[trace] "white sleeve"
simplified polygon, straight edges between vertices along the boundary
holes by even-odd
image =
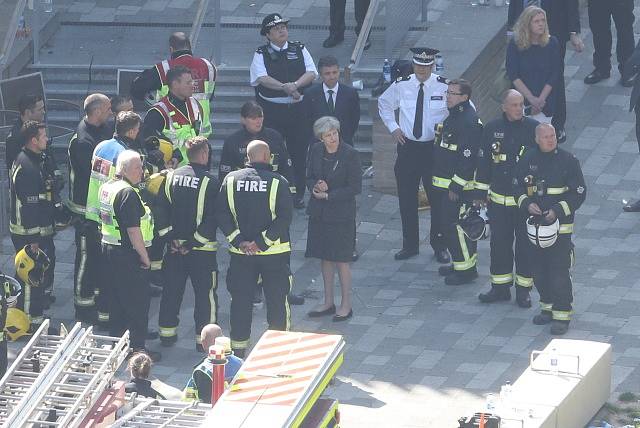
[[[380,118],[391,133],[400,127],[399,126],[395,118],[395,110],[399,108],[398,83],[392,83],[383,94],[380,95],[378,99],[378,107]]]
[[[306,47],[305,46],[302,50],[303,56],[304,59],[306,72],[313,72],[316,78],[318,75],[318,73],[314,62],[313,59],[308,51]]]
[[[262,54],[255,52],[250,68],[250,82],[251,86],[258,86],[257,80],[261,77],[267,76],[268,74],[266,68],[264,64],[264,59]]]

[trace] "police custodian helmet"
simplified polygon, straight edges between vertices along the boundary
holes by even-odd
[[[27,245],[17,253],[14,260],[16,272],[18,277],[23,283],[32,287],[38,287],[43,280],[46,272],[50,266],[50,261],[48,256],[41,249],[33,250],[31,245]]]

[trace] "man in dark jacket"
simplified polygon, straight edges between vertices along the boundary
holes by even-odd
[[[324,116],[334,116],[340,121],[340,136],[342,141],[352,146],[354,145],[354,139],[360,120],[360,101],[358,93],[353,87],[339,82],[340,74],[339,64],[336,58],[332,56],[323,56],[318,62],[318,69],[322,82],[314,85],[305,92],[304,102],[307,108],[308,115],[312,127],[316,120]]]
[[[253,292],[257,286],[258,276],[262,276],[269,328],[273,330],[288,330],[290,326],[290,312],[287,295],[290,290],[290,274],[289,259],[291,251],[289,229],[292,220],[293,204],[288,181],[272,171],[269,162],[271,156],[267,143],[253,140],[246,151],[250,162],[246,168],[228,173],[221,187],[221,195],[217,199],[216,215],[219,227],[229,242],[230,263],[227,278],[227,287],[232,296],[230,314],[231,344],[235,354],[242,359],[249,342],[251,332]]]
[[[562,77],[564,73],[564,60],[566,53],[566,46],[569,40],[578,53],[583,51],[584,45],[580,35],[580,20],[578,0],[566,0],[560,1],[546,0],[542,0],[539,5],[547,13],[547,21],[549,28],[549,32],[557,38],[559,42],[562,61],[561,62]],[[566,119],[566,99],[564,78],[561,78],[557,88],[553,88],[556,95],[556,104],[552,122],[555,128],[558,129],[558,141],[561,143],[566,140],[565,125]],[[523,1],[516,0],[509,3],[507,28],[511,29],[524,9],[527,0]]]

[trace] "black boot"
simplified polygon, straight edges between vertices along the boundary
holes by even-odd
[[[475,267],[472,268],[465,271],[455,271],[451,274],[445,277],[445,284],[454,286],[467,284],[470,283],[478,277],[477,271]]]
[[[545,325],[551,323],[552,320],[552,316],[551,312],[547,311],[541,311],[541,313],[537,315],[533,318],[532,322],[537,325]]]
[[[569,321],[553,320],[552,321],[550,332],[553,335],[564,335],[568,330],[569,325]]]
[[[438,268],[438,272],[440,276],[445,276],[445,277],[454,273],[454,270],[453,265],[444,265],[446,266],[441,266]]]
[[[486,293],[481,293],[478,297],[481,303],[492,303],[500,301],[509,301],[511,298],[511,294],[509,284],[496,286],[497,285],[492,285],[490,290]]]
[[[533,305],[531,303],[530,292],[530,288],[516,285],[515,290],[516,288],[516,302],[520,308],[529,308]]]

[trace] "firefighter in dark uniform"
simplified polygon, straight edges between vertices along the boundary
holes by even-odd
[[[111,283],[109,313],[109,324],[110,336],[119,337],[128,329],[130,334],[130,342],[133,352],[145,352],[155,361],[159,360],[161,354],[149,351],[145,347],[150,299],[148,281],[148,271],[151,264],[147,249],[151,244],[154,226],[149,208],[145,206],[136,187],[143,178],[143,164],[139,153],[132,150],[125,150],[119,154],[114,178],[101,186],[99,190],[100,202],[101,238],[107,265],[111,271],[110,279]]]
[[[435,198],[432,204],[432,215],[439,219],[453,264],[439,268],[439,274],[445,276],[446,285],[462,285],[470,282],[478,276],[476,267],[477,255],[477,243],[466,236],[457,221],[473,202],[475,163],[482,135],[482,126],[475,109],[470,103],[471,85],[462,78],[450,82],[447,92],[447,104],[449,115],[442,124],[437,125],[433,156],[433,182]]]
[[[112,138],[113,130],[108,125],[111,115],[111,104],[109,98],[102,94],[91,94],[85,99],[84,104],[85,117],[78,124],[76,132],[70,140],[68,149],[69,191],[69,199],[67,204],[74,217],[76,251],[74,269],[74,294],[85,296],[94,294],[99,301],[100,290],[103,285],[101,267],[104,266],[101,250],[99,224],[86,218],[86,204],[91,174],[93,151],[100,142]],[[98,324],[105,328],[108,322],[108,318],[98,318]],[[86,319],[80,310],[76,314],[76,319]]]
[[[510,288],[515,281],[516,301],[519,306],[525,308],[532,307],[529,293],[533,283],[530,260],[527,251],[529,245],[522,213],[518,210],[513,193],[513,181],[516,164],[526,151],[535,146],[535,129],[539,122],[523,115],[524,98],[518,91],[511,89],[505,93],[502,103],[503,116],[484,125],[482,144],[478,154],[476,181],[475,186],[478,192],[478,203],[488,204],[488,211],[491,224],[490,253],[491,288],[489,292],[480,294],[479,298],[482,303],[511,300]],[[513,274],[514,260],[516,269],[515,279]]]
[[[201,351],[200,332],[205,325],[217,322],[217,245],[216,238],[215,203],[220,187],[218,180],[208,172],[209,146],[206,137],[193,137],[185,142],[189,164],[168,173],[158,197],[153,211],[155,224],[158,234],[171,243],[164,258],[162,271],[165,279],[159,313],[160,338],[163,345],[168,346],[175,344],[178,338],[177,331],[179,321],[178,317],[187,279],[190,278],[194,289],[195,299],[194,317],[196,332],[196,347]]]
[[[26,121],[34,121],[44,123],[45,115],[45,108],[44,101],[41,95],[24,95],[20,98],[18,107],[20,116],[19,116],[6,139],[6,157],[7,173],[9,174],[13,163],[24,146],[26,142],[22,132],[22,127]],[[53,176],[53,195],[57,198],[55,202],[56,208],[56,223],[65,224],[70,220],[68,211],[63,205],[59,197],[60,193],[64,187],[64,179],[56,161],[54,156],[53,149],[49,144],[43,155],[43,169],[46,176]],[[54,302],[55,298],[52,294],[52,288],[44,290],[46,299],[44,300],[45,309],[48,309],[50,303]]]
[[[34,287],[24,284],[25,292],[20,300],[19,305],[30,318],[33,332],[43,320],[43,310],[46,304],[44,290],[52,287],[54,279],[55,259],[55,248],[53,238],[55,230],[54,183],[54,176],[44,168],[44,155],[48,141],[45,124],[33,121],[28,121],[23,124],[22,134],[25,140],[25,145],[14,161],[10,174],[11,178],[10,185],[11,198],[10,202],[11,214],[9,227],[14,248],[17,253],[29,244],[34,251],[38,248],[43,251],[49,259],[51,268],[47,270],[46,275],[38,287]]]
[[[306,159],[310,128],[303,103],[303,92],[317,76],[317,71],[312,58],[308,51],[301,42],[288,42],[287,20],[277,13],[266,15],[262,22],[261,35],[268,37],[268,43],[259,47],[254,55],[250,70],[250,84],[256,88],[256,99],[264,109],[264,126],[277,130],[284,138],[293,164],[296,193],[294,197],[294,207],[304,208],[303,196],[305,191],[306,169]]]
[[[223,182],[216,212],[219,226],[229,242],[230,264],[227,276],[227,287],[231,295],[230,336],[235,355],[242,359],[248,346],[251,332],[253,291],[257,285],[258,276],[262,277],[267,309],[267,320],[270,329],[288,331],[290,324],[290,311],[287,296],[290,290],[289,277],[290,273],[289,260],[291,250],[289,232],[293,211],[292,199],[287,180],[273,171],[269,163],[271,156],[268,145],[261,141],[251,141],[247,150],[249,162],[246,168],[228,174]]]
[[[270,148],[272,170],[283,176],[290,184],[290,191],[295,194],[292,165],[284,140],[278,131],[263,126],[263,109],[255,100],[249,100],[241,107],[241,118],[242,128],[228,137],[224,142],[219,167],[219,181],[223,181],[225,176],[231,171],[238,170],[245,167],[247,160],[246,156],[247,146],[250,141],[259,140],[266,142]],[[304,305],[304,297],[291,293],[287,296],[290,305]],[[260,303],[262,298],[262,290],[260,284],[255,294],[254,303]]]
[[[427,48],[412,48],[414,75],[398,78],[378,99],[379,115],[397,143],[397,158],[394,169],[397,185],[403,237],[403,248],[394,256],[396,260],[403,260],[418,255],[419,249],[418,194],[419,186],[421,181],[432,207],[430,230],[430,244],[439,263],[446,263],[450,261],[443,235],[433,211],[434,203],[432,176],[435,125],[443,121],[448,115],[445,99],[447,87],[447,79],[431,73],[438,50]],[[399,124],[396,119],[395,110],[399,110]]]
[[[539,124],[536,129],[536,140],[538,147],[527,152],[517,165],[514,189],[514,194],[519,208],[527,215],[532,217],[528,222],[545,225],[551,225],[558,221],[557,238],[553,244],[542,249],[541,241],[534,231],[528,230],[532,255],[534,283],[539,292],[541,312],[533,318],[533,323],[539,325],[551,323],[551,333],[560,335],[566,333],[571,318],[573,297],[570,270],[573,259],[573,246],[571,238],[574,226],[574,215],[586,198],[586,187],[579,161],[572,154],[557,147],[555,129],[550,124]]]

